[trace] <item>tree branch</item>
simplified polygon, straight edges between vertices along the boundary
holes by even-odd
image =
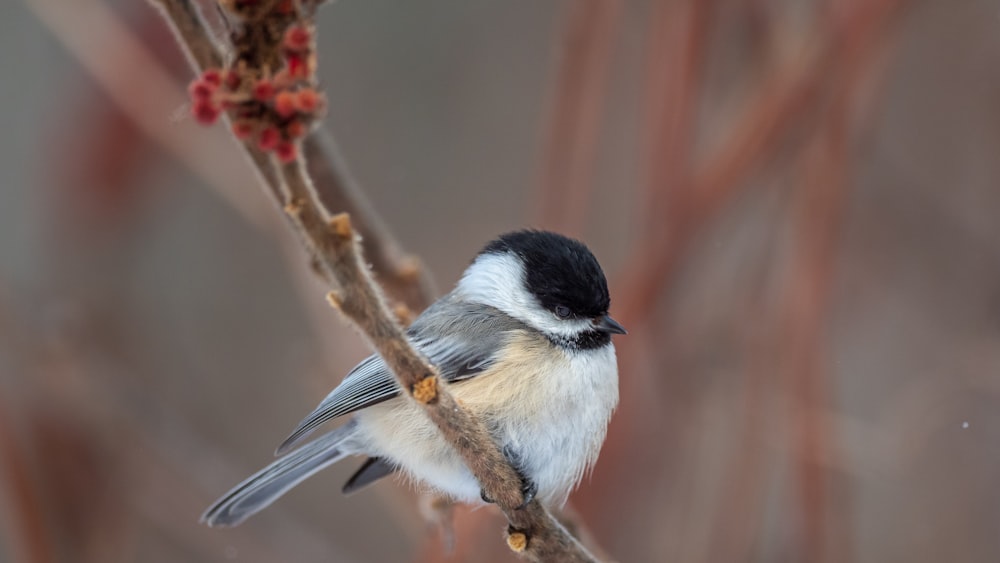
[[[282,205],[313,260],[316,270],[333,288],[327,298],[367,336],[393,373],[409,398],[419,403],[467,464],[485,492],[505,514],[509,522],[507,542],[510,548],[533,561],[596,561],[592,555],[535,500],[523,507],[522,481],[492,439],[483,423],[458,404],[435,368],[412,347],[371,277],[349,215],[343,212],[331,218],[314,185],[312,174],[324,180],[323,194],[329,202],[351,209],[366,222],[366,238],[375,238],[384,233],[376,216],[357,194],[339,159],[330,156],[336,154],[322,149],[321,141],[310,136],[301,147],[291,146],[272,158],[244,139],[244,145],[270,192]],[[270,77],[266,68],[247,68],[247,61],[264,61],[288,43],[280,43],[292,22],[299,26],[306,17],[299,12],[289,13],[287,6],[300,7],[300,2],[276,2],[272,12],[249,12],[256,3],[230,2],[243,18],[243,35],[230,34],[239,57],[238,71],[252,77]],[[196,69],[205,72],[219,53],[196,7],[188,0],[149,0],[161,8]],[[394,268],[383,266],[386,279],[398,278],[398,283],[418,288],[415,294],[426,300],[427,280],[413,261],[398,261],[395,243],[384,242],[373,249],[384,260],[397,260]],[[241,97],[256,112],[253,116],[292,129],[286,115],[276,119],[271,108]],[[316,65],[310,50],[300,61],[310,72],[304,77],[289,69],[297,87],[302,83],[316,84],[310,70]],[[230,116],[247,117],[248,106],[229,107]],[[308,166],[307,157],[324,164]],[[231,60],[226,72],[234,72]],[[286,138],[295,138],[285,129]]]

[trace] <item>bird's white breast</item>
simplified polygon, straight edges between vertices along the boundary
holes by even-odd
[[[609,419],[618,401],[617,367],[614,348],[610,345],[598,349],[571,351],[557,347],[536,333],[523,333],[512,337],[501,360],[477,377],[448,387],[458,401],[485,422],[502,447],[506,447],[518,457],[522,473],[538,485],[538,498],[545,504],[560,505],[596,459],[605,436]],[[459,457],[419,407],[400,397],[360,411],[357,416],[360,437],[374,455],[383,456],[395,462],[413,478],[466,502],[479,501],[480,487]]]

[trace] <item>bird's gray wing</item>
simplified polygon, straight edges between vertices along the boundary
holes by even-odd
[[[418,318],[408,331],[414,347],[437,366],[446,381],[455,382],[470,378],[483,371],[494,362],[496,352],[502,348],[511,332],[525,326],[521,323],[496,310],[463,304],[445,302],[446,308],[441,307],[438,303]],[[395,378],[378,355],[373,355],[361,362],[345,378],[298,426],[278,448],[276,454],[280,455],[298,443],[320,425],[332,419],[398,396],[400,390]]]

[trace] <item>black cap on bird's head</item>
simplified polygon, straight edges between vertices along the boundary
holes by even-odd
[[[520,259],[524,266],[526,288],[544,308],[565,319],[601,318],[602,324],[596,327],[607,332],[624,333],[624,329],[606,315],[611,304],[605,275],[597,260],[588,248],[581,242],[556,233],[534,230],[522,230],[502,235],[487,245],[479,255],[512,253]]]

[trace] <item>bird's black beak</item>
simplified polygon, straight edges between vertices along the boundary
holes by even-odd
[[[598,331],[615,334],[627,334],[626,329],[619,323],[608,315],[605,315],[594,320],[594,328]]]

